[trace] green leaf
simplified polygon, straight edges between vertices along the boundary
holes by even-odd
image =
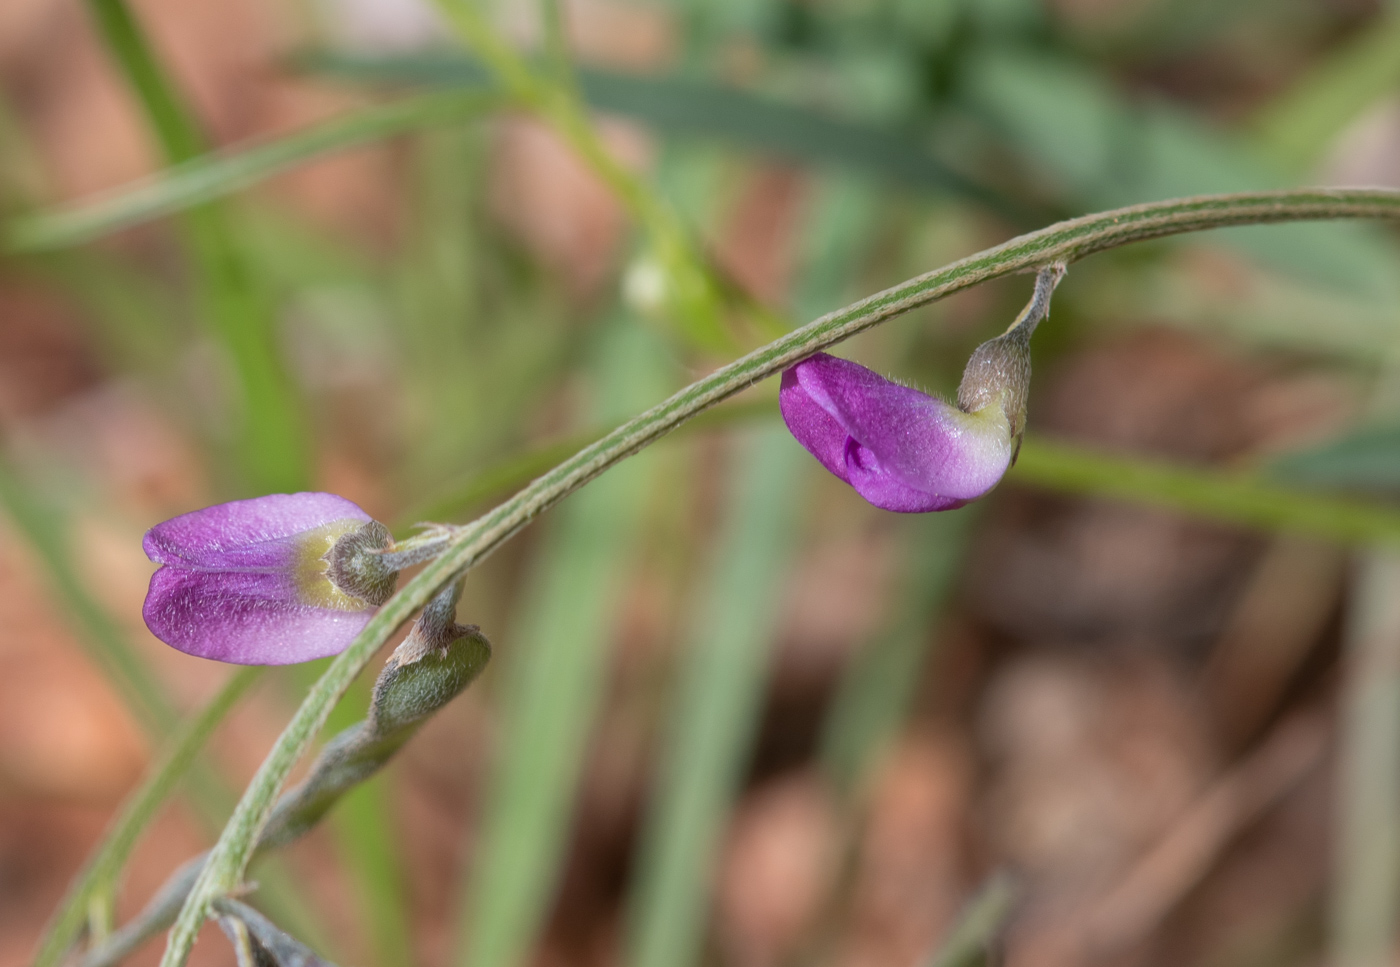
[[[226,352],[238,377],[230,459],[226,461],[225,471],[236,483],[234,490],[256,493],[301,491],[309,475],[309,431],[303,409],[285,374],[277,350],[274,313],[256,279],[251,276],[245,256],[222,209],[207,205],[190,209],[185,220],[185,245],[197,270],[201,317]],[[204,149],[204,139],[194,118],[122,0],[88,0],[106,45],[139,101],[169,163],[176,164],[190,160]]]
[[[1309,449],[1289,454],[1275,460],[1268,468],[1270,477],[1292,485],[1340,490],[1400,491],[1400,425],[1389,424],[1369,426]]]

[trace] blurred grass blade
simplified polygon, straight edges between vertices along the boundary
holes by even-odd
[[[176,727],[178,717],[161,686],[138,655],[130,648],[123,631],[86,589],[73,562],[62,517],[37,499],[6,461],[0,457],[0,504],[39,558],[56,601],[62,602],[65,616],[75,625],[78,641],[112,685],[149,737],[158,742]]]
[[[1278,471],[1256,476],[1205,467],[1188,467],[1164,461],[1114,455],[1039,437],[1028,437],[1008,480],[1062,492],[1119,499],[1171,509],[1250,528],[1304,534],[1347,545],[1400,541],[1400,511],[1379,503],[1333,497],[1294,485],[1349,486],[1347,480],[1309,476],[1321,470],[1311,462],[1295,477],[1286,460]],[[510,457],[465,481],[457,492],[445,496],[404,521],[451,520],[487,497],[511,491],[538,477],[561,452],[572,453],[601,434],[592,433]],[[721,406],[691,421],[679,434],[778,417],[776,403],[763,403]],[[1378,477],[1388,472],[1378,453]]]
[[[968,109],[984,119],[1018,155],[1032,160],[1039,178],[1051,178],[1071,206],[1093,209],[1181,195],[1249,190],[1284,185],[1289,180],[1249,143],[1213,129],[1200,118],[1164,102],[1132,101],[1101,75],[1068,58],[1029,50],[1003,49],[968,58],[964,84]],[[1351,296],[1392,307],[1400,300],[1400,276],[1394,270],[1400,251],[1389,235],[1366,225],[1291,226],[1277,230],[1233,229],[1218,234],[1218,240],[1293,277],[1347,292]]]
[[[260,856],[294,841],[310,830],[349,794],[374,777],[431,716],[462,692],[479,674],[490,657],[490,645],[475,631],[460,636],[445,652],[400,664],[398,651],[386,663],[367,702],[369,711],[365,718],[340,731],[322,749],[302,781],[278,800],[266,824],[258,831],[255,852]],[[196,857],[174,872],[138,915],[84,957],[82,967],[113,967],[141,945],[145,940],[171,924],[193,886],[209,854]],[[395,964],[409,962],[408,947],[398,947],[386,960]],[[296,931],[309,940],[314,939],[300,930]]]
[[[87,0],[87,5],[111,54],[115,57],[139,100],[166,156],[173,162],[188,161],[204,149],[204,138],[193,120],[193,113],[168,77],[124,0]]]
[[[33,967],[54,967],[77,936],[92,903],[111,905],[125,863],[141,834],[193,763],[208,739],[234,705],[265,670],[260,667],[246,667],[236,671],[210,703],[172,738],[167,752],[152,769],[140,787],[128,798],[100,844],[74,880],[47,927],[33,962]]]
[[[396,534],[424,521],[451,521],[459,519],[488,498],[505,494],[526,484],[565,458],[600,438],[604,431],[598,430],[544,445],[504,459],[469,476],[401,518],[395,529]],[[691,433],[713,431],[777,417],[777,403],[773,398],[725,405],[705,412],[688,423],[669,439],[683,439]]]
[[[925,962],[924,967],[988,967],[997,962],[992,950],[1011,913],[1016,897],[1016,888],[1007,874],[999,873],[993,875],[963,911],[947,939]]]
[[[64,520],[57,511],[43,505],[18,477],[5,460],[0,457],[0,504],[41,560],[55,600],[62,603],[64,616],[73,624],[77,639],[155,746],[160,744],[179,727],[179,716],[165,696],[162,685],[131,646],[123,630],[85,588],[68,547]],[[215,771],[197,761],[189,771],[188,791],[201,819],[211,829],[220,828],[234,798]],[[317,926],[280,869],[267,870],[264,877],[268,901],[305,936],[320,935]]]
[[[274,313],[252,275],[223,211],[215,205],[207,204],[186,210],[186,245],[198,271],[202,316],[228,355],[238,378],[238,398],[230,422],[232,429],[231,457],[223,470],[236,481],[235,491],[246,493],[290,492],[305,489],[309,474],[309,430],[303,409],[284,372],[278,352]],[[107,47],[136,95],[169,164],[188,162],[205,150],[205,141],[193,116],[123,0],[87,0]]]
[[[502,730],[462,912],[465,935],[457,962],[470,967],[515,967],[525,960],[550,905],[565,854],[575,790],[591,728],[606,685],[604,674],[616,607],[629,571],[654,468],[645,458],[615,469],[561,508],[535,555],[536,569],[524,590],[515,621],[504,698]],[[655,398],[657,373],[666,369],[665,354],[651,333],[631,325],[614,324],[607,333],[597,384],[604,399],[602,418],[614,418]]]
[[[1257,120],[1259,146],[1285,170],[1304,173],[1313,169],[1340,132],[1375,102],[1400,90],[1400,10],[1392,10],[1357,38],[1334,51],[1299,77],[1285,94],[1269,105]]]
[[[1337,967],[1372,967],[1393,963],[1400,925],[1400,554],[1390,551],[1367,555],[1361,561],[1360,580],[1349,609],[1346,633],[1347,674],[1342,700],[1335,840],[1335,879],[1332,902],[1328,963]]]
[[[1107,455],[1084,448],[1027,437],[1009,480],[1064,492],[1128,500],[1163,507],[1243,527],[1312,536],[1347,544],[1400,544],[1400,511],[1383,505],[1319,495],[1274,484],[1256,476],[1180,466],[1160,461]]]
[[[824,724],[819,756],[827,773],[848,797],[860,789],[867,773],[902,725],[912,705],[924,665],[930,654],[935,621],[953,591],[977,512],[967,509],[961,511],[923,515],[911,521],[903,533],[902,563],[895,613],[883,634],[854,657],[839,686]]]
[[[5,243],[12,252],[41,251],[76,245],[237,192],[281,172],[332,153],[421,128],[479,116],[501,105],[499,96],[484,91],[439,93],[409,97],[393,103],[365,108],[287,135],[192,158],[162,171],[138,186],[118,190],[93,201],[80,201],[62,210],[29,216],[10,222]]]
[[[1268,469],[1271,478],[1294,485],[1345,490],[1400,491],[1400,425],[1375,425],[1365,427],[1312,448],[1285,455],[1274,461]]]
[[[680,76],[639,76],[605,71],[580,65],[577,70],[580,92],[592,108],[637,120],[663,134],[719,140],[744,150],[773,155],[805,164],[837,167],[924,190],[945,191],[977,200],[1020,221],[1032,217],[1019,203],[972,175],[954,169],[916,140],[873,126],[844,120],[749,93]],[[366,83],[469,86],[486,85],[490,76],[478,61],[464,54],[435,52],[388,57],[311,51],[295,62],[308,71]]]
[[[733,447],[730,505],[715,559],[691,622],[652,802],[643,832],[639,866],[628,910],[630,933],[628,962],[639,967],[689,967],[699,959],[713,858],[748,758],[765,688],[771,646],[801,506],[800,485],[808,459],[781,426],[769,426],[747,432]]]

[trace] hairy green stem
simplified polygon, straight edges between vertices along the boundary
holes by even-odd
[[[214,900],[236,890],[281,784],[324,723],[336,701],[397,627],[448,583],[461,577],[539,515],[617,463],[640,450],[700,412],[820,350],[907,311],[991,279],[1060,262],[1070,263],[1097,252],[1135,241],[1235,225],[1357,217],[1400,218],[1400,191],[1373,189],[1304,189],[1198,197],[1139,205],[1062,222],[1009,241],[893,287],[816,320],[697,381],[570,458],[473,523],[459,529],[453,543],[380,609],[352,644],[332,664],[308,694],[253,779],[225,829],[172,930],[161,967],[182,967]]]

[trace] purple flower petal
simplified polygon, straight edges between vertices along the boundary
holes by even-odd
[[[237,664],[279,665],[296,663],[333,655],[343,651],[372,617],[373,609],[341,610],[303,605],[295,600],[295,589],[284,575],[277,573],[191,570],[166,566],[154,573],[142,613],[148,627],[160,639],[186,654]]]
[[[847,480],[845,449],[850,436],[845,427],[808,393],[798,380],[797,366],[782,373],[779,397],[780,411],[791,433],[827,470],[842,480]]]
[[[995,405],[971,414],[913,389],[899,385],[855,363],[819,353],[784,373],[779,405],[794,437],[834,474],[852,485],[866,500],[879,507],[897,512],[922,512],[955,508],[987,492],[997,483],[1009,465],[1014,447],[1005,414]]]
[[[175,517],[148,530],[142,545],[151,561],[174,566],[218,569],[232,567],[283,567],[294,548],[289,539],[310,530],[342,520],[370,521],[371,517],[351,501],[330,493],[307,492],[292,494],[276,494],[220,504]]]
[[[341,535],[357,531],[372,519],[354,503],[329,493],[304,493],[267,496],[217,505],[166,521],[149,530],[142,544],[149,557],[161,565],[153,575],[142,615],[155,636],[187,654],[241,664],[289,664],[340,653],[354,638],[376,610],[369,602],[344,592],[329,579],[326,555]]]

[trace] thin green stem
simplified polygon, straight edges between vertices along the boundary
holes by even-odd
[[[250,783],[172,930],[161,967],[182,967],[214,900],[237,888],[280,785],[325,721],[336,701],[394,630],[449,582],[460,578],[538,516],[617,463],[644,448],[700,412],[820,350],[900,314],[991,279],[1060,262],[1070,263],[1093,253],[1136,241],[1226,226],[1353,217],[1400,218],[1400,191],[1373,189],[1304,189],[1189,198],[1134,206],[1058,223],[907,281],[816,320],[697,381],[570,458],[473,523],[460,528],[453,543],[387,602],[312,688]]]
[[[152,768],[146,780],[129,798],[101,844],[75,878],[64,899],[52,917],[33,961],[33,967],[51,967],[58,962],[77,934],[93,900],[111,896],[124,866],[140,835],[169,796],[177,782],[184,777],[208,739],[227,714],[265,669],[249,666],[235,672],[214,699],[175,736],[162,760]]]

